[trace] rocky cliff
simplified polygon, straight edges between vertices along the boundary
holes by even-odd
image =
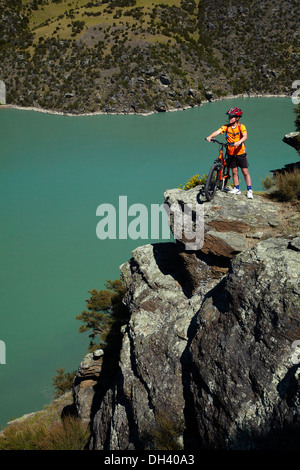
[[[124,301],[130,311],[130,321],[122,328],[122,343],[119,356],[112,360],[109,351],[88,355],[79,369],[74,388],[75,401],[79,415],[91,425],[90,449],[197,449],[300,448],[300,421],[299,414],[300,396],[297,346],[300,339],[300,313],[299,296],[300,254],[299,212],[287,204],[274,203],[259,195],[252,200],[218,191],[212,202],[206,202],[202,194],[200,185],[188,191],[173,189],[165,192],[166,209],[177,203],[181,207],[187,204],[194,209],[201,204],[204,209],[204,244],[196,251],[187,251],[184,238],[173,243],[148,244],[134,249],[131,259],[119,268],[127,291]]]

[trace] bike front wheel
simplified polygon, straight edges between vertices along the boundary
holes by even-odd
[[[220,165],[216,162],[210,169],[208,175],[207,181],[205,187],[205,195],[207,200],[210,201],[214,196],[216,192],[219,183]]]

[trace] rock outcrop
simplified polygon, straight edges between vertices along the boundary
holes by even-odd
[[[78,417],[83,421],[90,424],[91,410],[95,394],[95,390],[94,388],[97,384],[99,380],[102,369],[104,351],[99,349],[86,355],[78,368],[76,377],[74,381],[73,388],[75,400],[75,405],[78,412]]]
[[[198,425],[199,441],[205,449],[234,449],[299,448],[300,427],[300,388],[299,365],[292,362],[293,343],[300,338],[299,270],[300,266],[299,237],[290,240],[279,238],[264,240],[251,249],[240,254],[233,260],[229,272],[220,285],[208,294],[198,313],[198,330],[191,344],[191,384]]]
[[[91,426],[90,449],[194,449],[299,448],[300,422],[299,414],[300,396],[298,369],[293,347],[300,338],[300,318],[299,295],[300,260],[299,213],[289,206],[268,201],[265,197],[255,195],[253,200],[218,192],[212,201],[205,202],[200,186],[188,191],[170,190],[165,193],[165,207],[190,205],[193,214],[199,205],[203,206],[204,238],[202,246],[195,251],[187,250],[185,237],[177,241],[142,246],[135,249],[130,260],[121,266],[121,274],[127,290],[124,301],[130,311],[130,321],[122,328],[123,339],[119,357],[114,369],[109,366],[109,353],[103,352],[101,373],[96,379],[93,371],[93,389],[92,404],[90,390],[86,392]],[[76,399],[76,386],[75,401],[80,416],[84,400],[85,387],[81,387],[80,399]],[[172,231],[174,220],[170,217]]]
[[[185,267],[176,245],[172,243],[147,245],[134,250],[132,259],[121,267],[122,276],[128,291],[124,300],[131,311],[131,317],[123,332],[124,336],[120,358],[120,368],[113,388],[108,391],[94,419],[93,426],[94,431],[93,448],[125,449],[129,448],[138,449],[151,447],[156,425],[156,419],[165,419],[165,426],[177,425],[184,429],[185,390],[184,377],[185,353],[194,319],[206,291],[210,290],[218,282],[209,276],[209,268],[203,263],[198,266],[199,272],[202,272],[203,279],[193,296],[190,295],[188,277],[185,277]],[[103,433],[103,422],[107,423],[106,432]],[[108,409],[110,416],[107,422]]]
[[[273,229],[280,226],[281,221],[280,214],[280,208],[273,203],[268,201],[264,198],[259,197],[249,202],[243,194],[237,199],[232,197],[225,192],[218,192],[212,201],[207,202],[199,186],[188,191],[176,190],[165,191],[165,204],[170,208],[177,206],[182,207],[190,207],[192,211],[196,211],[198,205],[203,205],[204,209],[203,219],[205,236],[203,245],[196,254],[216,269],[228,268],[230,260],[238,253],[250,247],[256,242],[258,238],[270,237],[275,233]],[[186,242],[183,238],[178,242],[185,246]],[[171,216],[171,229],[174,233],[174,229]]]
[[[286,143],[291,146],[295,148],[299,153],[300,149],[300,133],[298,132],[292,132],[290,133],[285,135],[283,139],[282,139],[284,143]]]

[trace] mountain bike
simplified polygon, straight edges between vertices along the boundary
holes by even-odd
[[[207,180],[204,191],[206,198],[208,201],[212,200],[215,195],[217,189],[223,191],[226,187],[230,178],[229,169],[227,165],[226,157],[227,153],[227,149],[230,144],[220,142],[215,139],[211,139],[211,141],[220,144],[219,154],[218,158],[214,162],[209,171]]]

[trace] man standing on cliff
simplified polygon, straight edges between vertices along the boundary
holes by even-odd
[[[229,146],[227,151],[228,159],[228,167],[232,169],[234,188],[229,192],[236,195],[241,193],[239,186],[238,168],[240,167],[244,177],[247,187],[247,197],[253,200],[253,196],[251,184],[251,178],[248,170],[249,164],[247,158],[246,149],[244,143],[247,138],[247,131],[245,125],[240,123],[239,121],[243,114],[241,109],[232,106],[227,112],[229,120],[229,124],[223,125],[205,139],[209,142],[215,137],[220,134],[226,133],[226,140],[232,146]]]

